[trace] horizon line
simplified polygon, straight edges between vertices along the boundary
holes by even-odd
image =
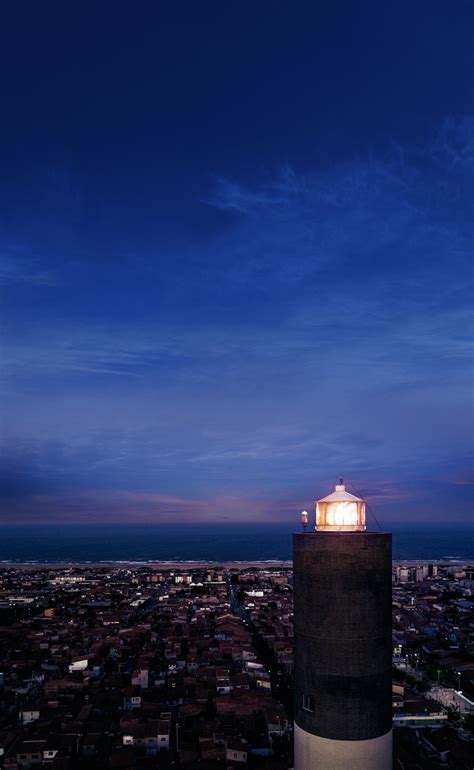
[[[295,529],[300,530],[301,526],[300,522],[292,519],[268,520],[263,519],[259,520],[193,520],[184,522],[179,520],[158,520],[154,521],[144,520],[134,522],[121,520],[83,521],[68,521],[52,519],[48,521],[37,522],[29,520],[10,522],[0,522],[0,528],[11,527],[19,528],[26,527],[58,527],[58,523],[63,527],[107,527],[111,526],[118,527],[145,526],[174,526],[185,527],[206,525],[211,526],[218,526],[239,525],[243,527],[260,525],[269,527],[283,525],[295,525]],[[455,525],[461,525],[474,528],[474,520],[453,519],[443,520],[433,519],[429,521],[423,520],[411,520],[398,519],[386,520],[380,522],[383,526],[402,525],[422,525],[427,527],[440,525],[448,527]],[[367,527],[367,531],[378,531],[381,527],[375,528],[371,525]],[[313,531],[312,527],[307,529],[308,533]]]

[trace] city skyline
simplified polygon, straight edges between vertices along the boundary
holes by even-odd
[[[0,523],[13,524],[290,520],[328,491],[339,474],[356,486],[384,521],[472,522],[474,495],[472,456],[472,239],[472,7],[465,1],[452,6],[424,1],[384,9],[374,2],[298,8],[277,2],[256,9],[249,3],[179,7],[101,5],[92,12],[31,7],[26,20],[16,8],[3,9],[1,55],[4,75],[0,250],[2,387]]]

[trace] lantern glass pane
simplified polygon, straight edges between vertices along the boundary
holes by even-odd
[[[335,526],[352,525],[356,525],[359,523],[358,518],[357,504],[353,502],[341,502],[337,503],[332,503],[328,504],[326,516],[326,524]]]

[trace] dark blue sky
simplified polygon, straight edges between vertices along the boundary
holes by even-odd
[[[288,519],[326,492],[339,472],[355,483],[373,504],[380,520],[471,520],[474,498],[472,423],[473,189],[473,6],[469,1],[363,2],[14,3],[0,9],[1,101],[0,245],[2,392],[2,522],[53,522]]]

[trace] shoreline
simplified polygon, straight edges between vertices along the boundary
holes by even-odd
[[[283,560],[279,559],[259,560],[178,560],[174,559],[166,560],[133,560],[128,560],[52,561],[26,561],[0,560],[0,570],[15,569],[30,570],[39,569],[109,569],[149,568],[157,570],[221,568],[226,570],[235,569],[292,569],[293,565],[292,559]],[[413,566],[425,564],[444,565],[474,566],[474,559],[451,557],[453,558],[392,559],[392,566]]]

